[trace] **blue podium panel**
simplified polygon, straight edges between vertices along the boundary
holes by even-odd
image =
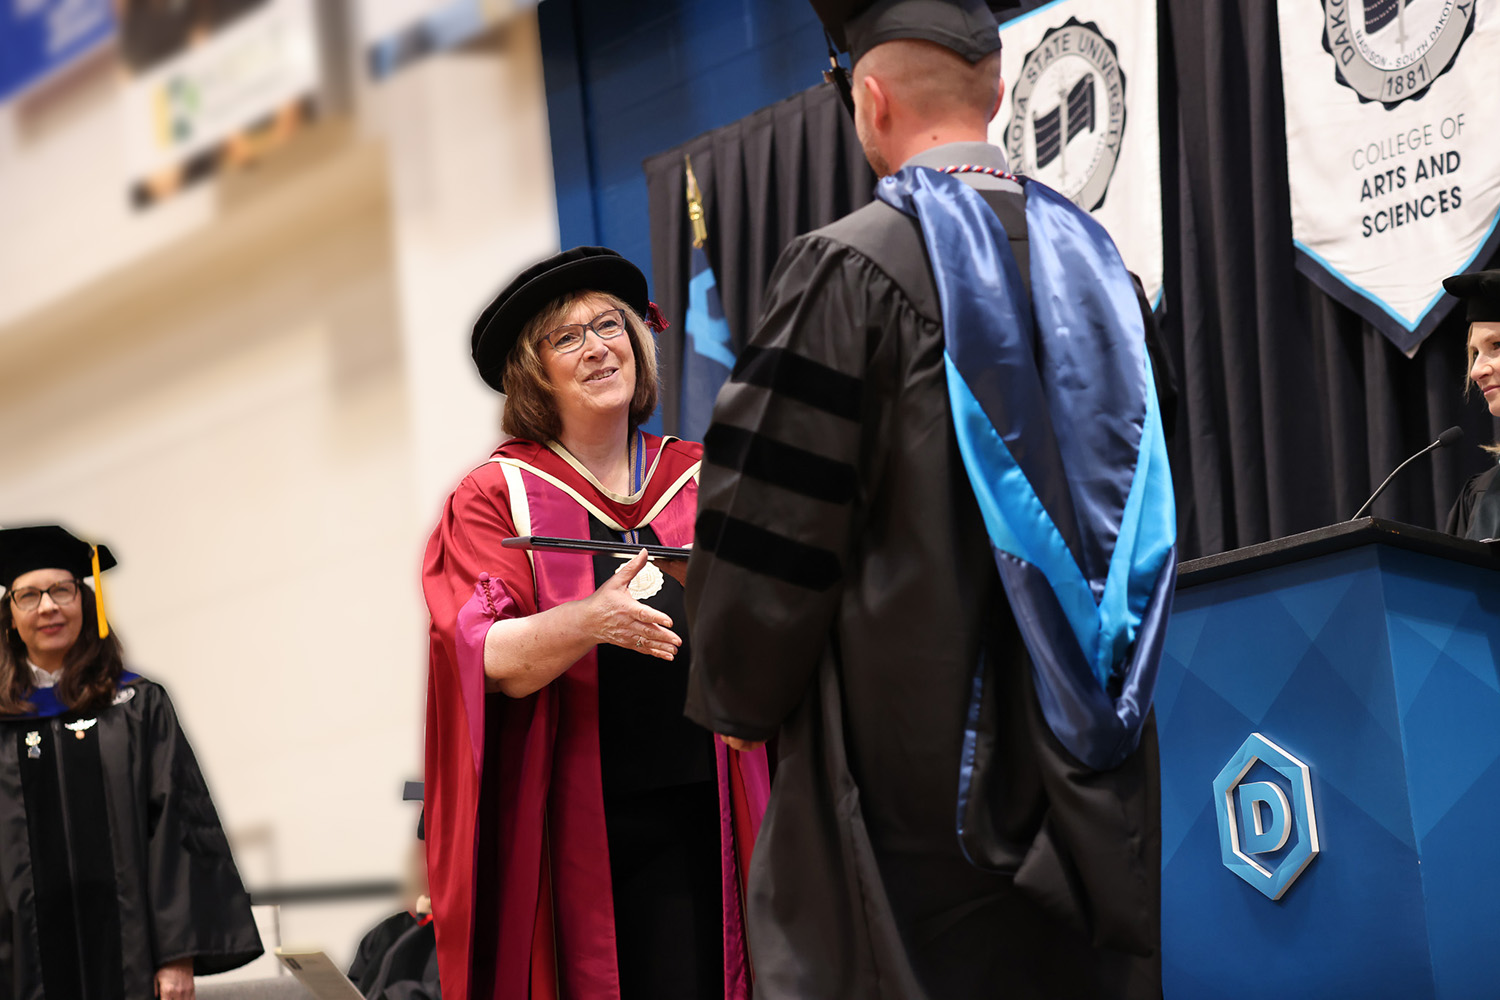
[[[1432,998],[1500,997],[1500,877],[1491,848],[1500,820],[1500,571],[1433,555],[1370,543],[1188,587],[1178,593],[1156,694],[1162,773],[1162,927],[1164,988],[1168,1000],[1355,997]],[[1300,808],[1312,825],[1297,823]]]

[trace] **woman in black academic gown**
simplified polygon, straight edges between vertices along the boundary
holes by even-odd
[[[1468,346],[1468,378],[1483,395],[1491,414],[1500,418],[1500,269],[1452,276],[1444,280],[1444,288],[1451,294],[1464,299],[1469,323]],[[1466,482],[1450,514],[1446,528],[1449,533],[1475,540],[1500,537],[1500,485],[1496,485],[1500,466],[1493,466]],[[1500,457],[1500,446],[1490,445],[1485,449]]]
[[[116,565],[107,548],[82,542],[58,526],[0,530],[0,634],[0,978],[0,996],[52,1000],[181,1000],[194,996],[193,975],[227,971],[249,962],[263,952],[250,906],[204,781],[163,687],[125,670],[119,639],[110,632],[96,594],[99,572]]]

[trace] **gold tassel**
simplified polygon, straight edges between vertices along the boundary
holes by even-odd
[[[702,248],[707,238],[705,215],[701,193],[692,168],[690,158],[685,155],[686,196],[693,235],[692,246]]]
[[[98,546],[92,546],[91,564],[96,600],[97,624],[100,639],[108,638],[109,628],[106,615]]]

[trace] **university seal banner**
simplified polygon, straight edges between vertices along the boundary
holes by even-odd
[[[990,126],[989,141],[1006,149],[1012,171],[1040,180],[1092,214],[1113,238],[1128,268],[1139,276],[1153,305],[1161,302],[1163,250],[1158,112],[1157,0],[1056,0],[1006,21],[1001,27],[1005,90],[1000,112]]]
[[[1500,0],[1278,0],[1293,232],[1299,269],[1323,289],[1375,326],[1410,355],[1456,301],[1442,293],[1441,278],[1485,262],[1494,250],[1500,194]]]

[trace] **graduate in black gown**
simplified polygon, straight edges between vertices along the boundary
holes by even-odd
[[[120,642],[109,629],[97,593],[99,573],[116,565],[108,549],[81,541],[59,526],[0,530],[0,634],[0,909],[0,996],[45,1000],[184,1000],[194,995],[193,977],[238,968],[263,953],[248,901],[204,780],[164,688],[124,668]]]
[[[1483,396],[1491,414],[1500,418],[1500,269],[1451,276],[1444,280],[1444,288],[1450,293],[1464,300],[1469,324],[1468,344],[1469,378]],[[1477,540],[1500,537],[1500,487],[1496,486],[1500,466],[1493,466],[1466,482],[1449,515],[1446,530],[1461,537]],[[1500,447],[1491,444],[1486,450],[1500,457]]]
[[[1159,998],[1159,789],[1148,674],[1173,578],[1175,533],[1143,311],[1117,252],[1076,207],[1008,173],[1005,152],[985,139],[1002,92],[997,24],[980,0],[816,3],[835,44],[850,48],[857,133],[880,182],[873,203],[793,242],[780,254],[757,325],[717,400],[706,441],[686,608],[694,645],[686,713],[738,748],[778,738],[777,774],[750,872],[747,909],[757,1000],[969,1000],[1006,997]],[[1136,605],[1159,613],[1120,641],[1106,681],[1091,674],[1071,691],[1041,666],[1079,660],[1057,589],[1036,586],[1036,566],[999,549],[985,505],[1004,484],[996,519],[1057,552],[1071,609],[1099,600],[1080,583],[1125,549],[1095,515],[1108,507],[1121,525],[1123,487],[1137,473],[1157,548]],[[1047,713],[1064,698],[1104,709],[1095,731],[1113,736],[1105,753]],[[1006,441],[1022,474],[978,475]],[[1088,302],[1087,313],[1061,323],[1059,304]],[[1099,428],[1119,445],[1095,455]]]

